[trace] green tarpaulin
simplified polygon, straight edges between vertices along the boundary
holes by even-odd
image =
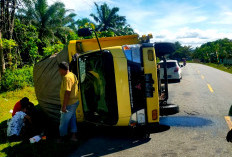
[[[61,77],[58,70],[58,64],[63,61],[69,62],[68,61],[68,49],[66,46],[60,53],[56,54],[44,59],[36,64],[34,67],[33,74],[35,90],[36,94],[39,104],[41,107],[45,112],[52,120],[59,121],[60,115],[60,96],[59,96],[61,81]]]

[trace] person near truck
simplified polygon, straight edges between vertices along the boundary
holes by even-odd
[[[26,103],[22,103],[20,107],[20,110],[16,112],[12,118],[8,123],[7,131],[7,135],[10,141],[15,141],[19,140],[25,136],[24,131],[22,133],[22,128],[25,127],[23,128],[28,127],[25,124],[25,123],[28,119],[29,123],[31,123],[31,119],[27,114],[28,108],[28,104]]]
[[[65,62],[61,62],[58,66],[59,66],[59,73],[61,74],[62,78],[61,88],[60,91],[61,111],[60,123],[59,127],[60,137],[59,142],[63,142],[67,137],[68,133],[68,128],[70,128],[71,136],[70,140],[75,141],[77,141],[76,135],[77,131],[76,116],[76,111],[78,104],[79,106],[78,95],[78,82],[77,77],[73,73],[69,71],[69,64]]]
[[[29,99],[26,97],[23,98],[17,102],[14,106],[12,114],[12,118],[16,113],[16,112],[21,111],[21,105],[24,104],[28,104],[29,103]]]

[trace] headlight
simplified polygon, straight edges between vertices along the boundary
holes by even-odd
[[[141,124],[139,125],[144,124],[145,124],[145,110],[143,109],[141,110],[140,110],[132,114],[132,116],[131,116],[129,125],[131,126],[135,126],[137,124]]]
[[[145,110],[143,109],[138,111],[137,112],[137,116],[138,124],[145,124]]]

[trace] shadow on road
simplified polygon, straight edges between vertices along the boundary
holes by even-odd
[[[85,135],[89,139],[84,140],[85,142],[74,152],[70,155],[70,157],[83,156],[93,157],[98,156],[102,156],[115,153],[124,150],[132,148],[146,143],[150,141],[150,138],[144,139],[138,136],[134,133],[133,134],[133,130],[127,127],[88,127],[80,131],[83,139]],[[165,125],[161,125],[154,127],[150,130],[152,134],[153,133],[157,133],[165,131],[166,131],[171,128],[170,127]],[[84,135],[83,135],[83,131],[85,132]]]
[[[30,141],[15,143],[8,143],[6,135],[7,121],[0,123],[0,144],[6,144],[7,146],[0,151],[8,156],[11,157],[18,156],[18,157],[31,156],[44,156],[49,157],[56,156],[58,157],[63,156],[67,156],[71,154],[70,156],[86,156],[84,155],[93,156],[101,156],[118,152],[124,150],[136,147],[137,146],[142,145],[150,141],[150,138],[145,139],[138,135],[132,128],[126,127],[108,127],[96,126],[87,124],[83,124],[78,127],[78,136],[79,141],[76,143],[69,142],[67,143],[59,144],[56,142],[58,127],[53,123],[46,119],[46,117],[39,117],[46,120],[46,125],[44,124],[47,129],[45,131],[45,135],[47,135],[47,141],[41,141],[38,143],[33,144],[27,143]],[[166,131],[170,129],[170,127],[166,125],[160,125],[154,126],[150,129],[151,134],[154,133],[158,133]]]
[[[47,141],[41,141],[38,143],[30,144],[29,141],[25,142],[13,143],[7,143],[6,138],[6,134],[2,132],[1,135],[1,143],[6,143],[8,146],[4,148],[1,152],[6,154],[7,156],[12,157],[18,156],[19,157],[29,156],[44,157],[42,156],[50,157],[57,156],[55,157],[72,156],[101,156],[118,152],[124,150],[132,148],[146,143],[150,141],[150,138],[145,139],[140,137],[132,131],[132,129],[128,127],[103,127],[84,124],[77,127],[79,131],[78,136],[79,141],[74,143],[72,142],[67,142],[60,144],[57,143],[53,136],[47,136]],[[150,133],[158,133],[169,130],[170,126],[160,125],[159,126],[155,126],[150,129]],[[2,128],[6,128],[6,122],[4,122]]]

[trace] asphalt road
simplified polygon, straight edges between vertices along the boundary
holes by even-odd
[[[170,103],[178,104],[180,108],[180,113],[170,116],[160,118],[160,124],[164,126],[155,131],[151,135],[149,140],[139,140],[128,137],[131,133],[127,129],[127,134],[124,134],[122,130],[103,129],[104,131],[92,129],[90,133],[96,133],[89,138],[74,152],[69,156],[110,156],[114,157],[123,156],[139,156],[154,157],[158,156],[163,157],[174,157],[178,156],[195,157],[214,157],[212,156],[228,157],[232,157],[232,143],[228,143],[225,139],[227,133],[229,129],[227,124],[225,121],[224,116],[228,115],[229,109],[232,104],[232,75],[204,65],[198,64],[189,64],[188,62],[187,66],[182,68],[182,74],[183,78],[180,83],[175,83],[169,84]]]

